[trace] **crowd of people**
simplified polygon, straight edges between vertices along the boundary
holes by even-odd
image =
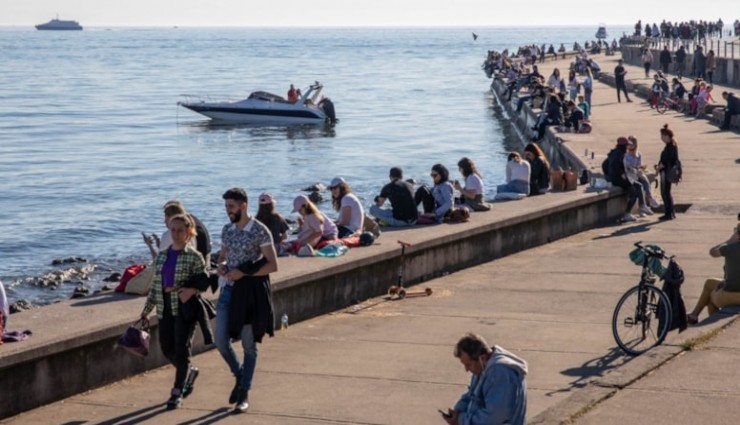
[[[650,24],[646,22],[643,26],[642,20],[638,20],[634,27],[634,36],[639,37],[644,36],[648,38],[680,39],[687,40],[702,40],[708,37],[718,37],[723,36],[724,24],[721,18],[716,21],[694,20],[678,22],[672,22],[664,20],[659,24],[655,23]],[[740,30],[740,21],[736,20],[734,24],[735,34],[737,36]]]

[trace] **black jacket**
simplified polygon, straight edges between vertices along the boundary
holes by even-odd
[[[265,335],[274,336],[274,317],[271,288],[269,276],[251,276],[250,274],[256,272],[267,262],[264,257],[255,263],[250,262],[240,265],[239,269],[248,275],[233,283],[231,302],[229,306],[229,333],[231,338],[239,340],[244,325],[251,323],[255,342],[260,343]]]

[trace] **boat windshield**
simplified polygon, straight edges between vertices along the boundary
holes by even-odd
[[[249,95],[248,99],[255,99],[276,102],[289,103],[287,100],[280,96],[268,92],[260,91],[256,91]]]

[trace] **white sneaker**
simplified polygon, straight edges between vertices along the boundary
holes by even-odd
[[[621,221],[624,222],[631,222],[636,221],[636,219],[632,214],[628,213],[627,213],[622,217]]]
[[[644,205],[639,208],[639,209],[640,214],[649,215],[647,216],[653,215],[653,213],[650,208],[646,205]]]
[[[650,207],[654,209],[656,209],[660,207],[660,205],[654,198],[650,200]]]

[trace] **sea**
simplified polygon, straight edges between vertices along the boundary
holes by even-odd
[[[315,183],[327,185],[333,177],[342,175],[367,207],[387,181],[389,167],[402,166],[406,178],[430,184],[430,166],[440,162],[450,169],[451,177],[461,179],[455,164],[463,156],[471,157],[484,178],[487,196],[495,194],[495,186],[504,182],[506,152],[520,147],[521,140],[489,93],[490,83],[481,68],[488,50],[514,50],[525,44],[571,45],[593,40],[598,24],[578,26],[527,27],[285,28],[99,28],[85,26],[85,31],[37,31],[32,27],[0,27],[0,276],[11,303],[23,299],[39,306],[70,298],[77,282],[44,288],[33,278],[72,267],[95,268],[85,283],[94,293],[104,285],[103,278],[150,257],[140,234],[165,231],[161,208],[167,200],[178,199],[208,226],[217,251],[221,229],[227,221],[221,196],[226,189],[239,185],[249,193],[251,213],[256,213],[256,199],[263,190],[275,195],[278,210],[290,219],[293,198]],[[285,95],[291,83],[304,90],[317,80],[324,85],[324,94],[334,102],[339,122],[334,126],[267,127],[214,125],[206,118],[176,105],[186,95],[237,100],[259,90]],[[628,27],[608,27],[610,39],[632,30]],[[54,260],[82,257],[85,263],[54,265]],[[318,204],[323,211],[334,215],[329,201]]]

